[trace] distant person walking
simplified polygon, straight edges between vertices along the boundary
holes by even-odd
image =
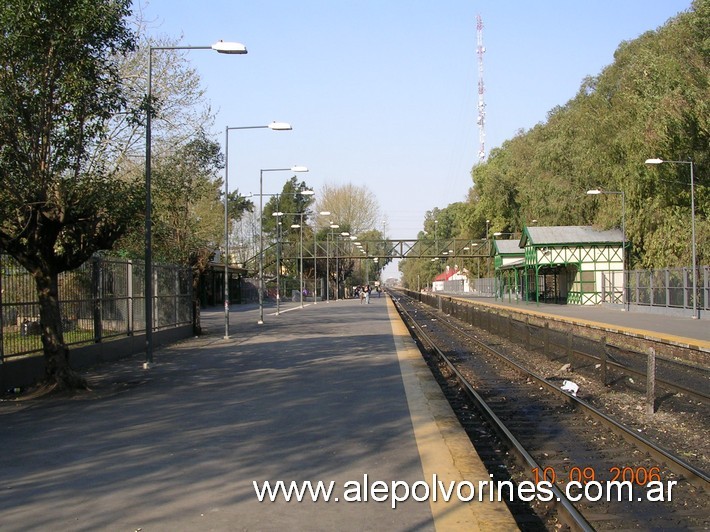
[[[362,304],[365,297],[365,292],[363,287],[362,286],[358,286],[357,290],[358,290],[360,302]]]
[[[366,285],[365,290],[364,288],[365,294],[365,299],[367,304],[370,304],[370,298],[371,290],[370,285]]]

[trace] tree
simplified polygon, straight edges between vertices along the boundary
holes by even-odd
[[[154,258],[170,263],[188,266],[192,273],[193,315],[194,334],[201,334],[199,291],[199,282],[224,235],[224,212],[221,199],[221,180],[217,174],[224,166],[219,144],[210,140],[202,133],[173,153],[158,159],[153,175],[156,215],[153,219],[153,240],[157,253]]]
[[[317,211],[330,211],[335,222],[342,226],[347,226],[353,235],[359,235],[361,232],[377,228],[381,218],[379,205],[374,194],[366,186],[357,186],[350,183],[338,186],[326,184],[318,191]]]
[[[302,225],[306,235],[303,239],[308,240],[308,229],[307,224],[310,213],[309,208],[313,201],[312,195],[301,193],[309,188],[305,181],[298,182],[298,178],[294,174],[284,185],[280,194],[274,196],[264,205],[262,223],[265,245],[265,267],[276,264],[276,246],[266,244],[267,241],[272,243],[281,242],[282,258],[281,267],[286,271],[296,272],[300,269],[298,260],[299,254],[296,250],[300,248],[300,242],[301,228],[296,233],[289,228],[293,225]],[[277,218],[274,213],[284,213]]]
[[[63,336],[58,295],[58,274],[81,265],[98,250],[108,249],[134,221],[141,208],[140,183],[118,179],[119,170],[110,159],[91,159],[92,150],[101,142],[105,126],[112,116],[124,110],[124,97],[115,58],[133,48],[135,39],[125,23],[131,3],[127,0],[7,0],[0,7],[0,23],[3,33],[0,46],[0,249],[16,258],[33,276],[37,289],[47,381],[62,386],[79,386],[84,383],[70,367],[67,348]]]
[[[698,262],[704,264],[710,256],[710,200],[706,169],[710,163],[710,55],[710,0],[695,0],[690,10],[671,19],[661,28],[645,33],[635,40],[621,43],[615,53],[614,62],[597,75],[585,77],[575,98],[549,111],[546,122],[520,133],[491,152],[487,161],[473,168],[475,212],[473,224],[489,219],[491,231],[519,232],[534,218],[541,225],[594,225],[605,228],[621,226],[622,210],[617,198],[587,198],[586,190],[599,188],[610,191],[625,191],[626,238],[631,250],[631,267],[655,268],[688,266],[691,261],[691,199],[687,165],[666,165],[650,168],[643,164],[647,158],[656,157],[671,160],[693,160],[695,164],[695,213]]]

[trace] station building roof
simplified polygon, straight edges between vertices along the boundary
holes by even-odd
[[[515,239],[497,240],[493,239],[493,245],[491,249],[491,253],[493,256],[498,255],[517,255],[521,256],[524,255],[524,249],[520,245],[520,239]]]
[[[555,245],[562,246],[572,244],[622,244],[624,239],[621,229],[598,230],[591,226],[536,226],[525,228],[519,244],[521,248],[531,245],[536,246],[547,245],[545,246]]]

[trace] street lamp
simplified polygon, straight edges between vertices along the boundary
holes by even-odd
[[[290,227],[294,229],[296,228],[300,229],[300,295],[301,309],[304,305],[304,290],[303,267],[303,212],[299,213],[300,217],[300,224],[292,224]]]
[[[304,166],[293,166],[289,168],[282,168],[260,169],[260,207],[259,211],[260,231],[259,273],[259,317],[258,324],[263,324],[263,292],[264,288],[263,275],[263,173],[266,172],[287,171],[296,172],[308,172],[308,168]],[[308,192],[313,195],[313,191],[303,191],[300,193],[304,194]]]
[[[626,293],[626,272],[625,274],[626,266],[626,248],[625,225],[625,191],[610,191],[598,189],[591,189],[586,192],[587,195],[621,195],[622,201],[622,270],[625,270],[622,274],[624,286],[623,294],[622,306],[626,303],[630,304],[629,298]]]
[[[622,261],[625,267],[626,264],[625,257],[626,240],[625,235],[625,191],[612,191],[597,189],[593,189],[586,192],[587,195],[621,195],[622,199]]]
[[[148,369],[153,361],[152,331],[153,327],[152,315],[153,311],[152,246],[152,226],[151,219],[152,215],[151,202],[151,147],[152,103],[152,55],[154,50],[195,50],[210,49],[222,54],[246,54],[248,49],[241,43],[220,41],[210,46],[149,46],[147,99],[146,134],[146,149],[145,174],[146,196],[145,219],[145,323],[146,331],[146,355],[143,369]]]
[[[271,214],[277,218],[277,243],[276,282],[277,286],[276,291],[276,302],[277,306],[276,315],[280,315],[280,256],[281,234],[281,221],[280,217],[285,213],[278,211]]]
[[[335,240],[333,234],[334,229],[338,229],[340,226],[332,222],[330,225],[331,232],[330,230],[330,239],[326,243],[326,301],[329,302],[329,251],[330,245],[329,247],[330,240]]]
[[[340,247],[338,243],[336,250],[336,302],[339,298],[340,271],[339,264],[339,253]],[[340,236],[348,238],[351,237],[350,233],[346,231],[340,232]]]
[[[314,232],[313,236],[314,238],[314,305],[317,304],[317,216],[314,225]],[[332,212],[328,211],[320,211],[317,215],[326,216],[330,216]],[[327,283],[327,277],[326,280]]]
[[[693,161],[689,159],[685,161],[675,160],[665,160],[658,158],[646,159],[645,164],[649,164],[656,165],[664,163],[685,164],[689,164],[690,168],[691,203],[691,235],[692,257],[693,309],[693,319],[699,319],[699,310],[697,304],[697,260],[696,247],[695,224],[695,212],[694,189],[694,168]]]
[[[228,189],[228,158],[229,154],[228,133],[232,130],[255,129],[263,129],[267,128],[276,131],[289,131],[293,129],[289,123],[275,121],[270,124],[262,126],[247,126],[231,127],[227,126],[225,129],[225,172],[224,195],[224,227],[225,249],[224,280],[224,304],[225,328],[224,339],[229,339],[229,274],[228,270],[229,258],[229,244]]]

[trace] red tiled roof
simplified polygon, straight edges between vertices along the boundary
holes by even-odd
[[[452,269],[450,269],[438,275],[434,278],[434,281],[446,281],[448,280],[457,273],[458,273],[458,270]]]

